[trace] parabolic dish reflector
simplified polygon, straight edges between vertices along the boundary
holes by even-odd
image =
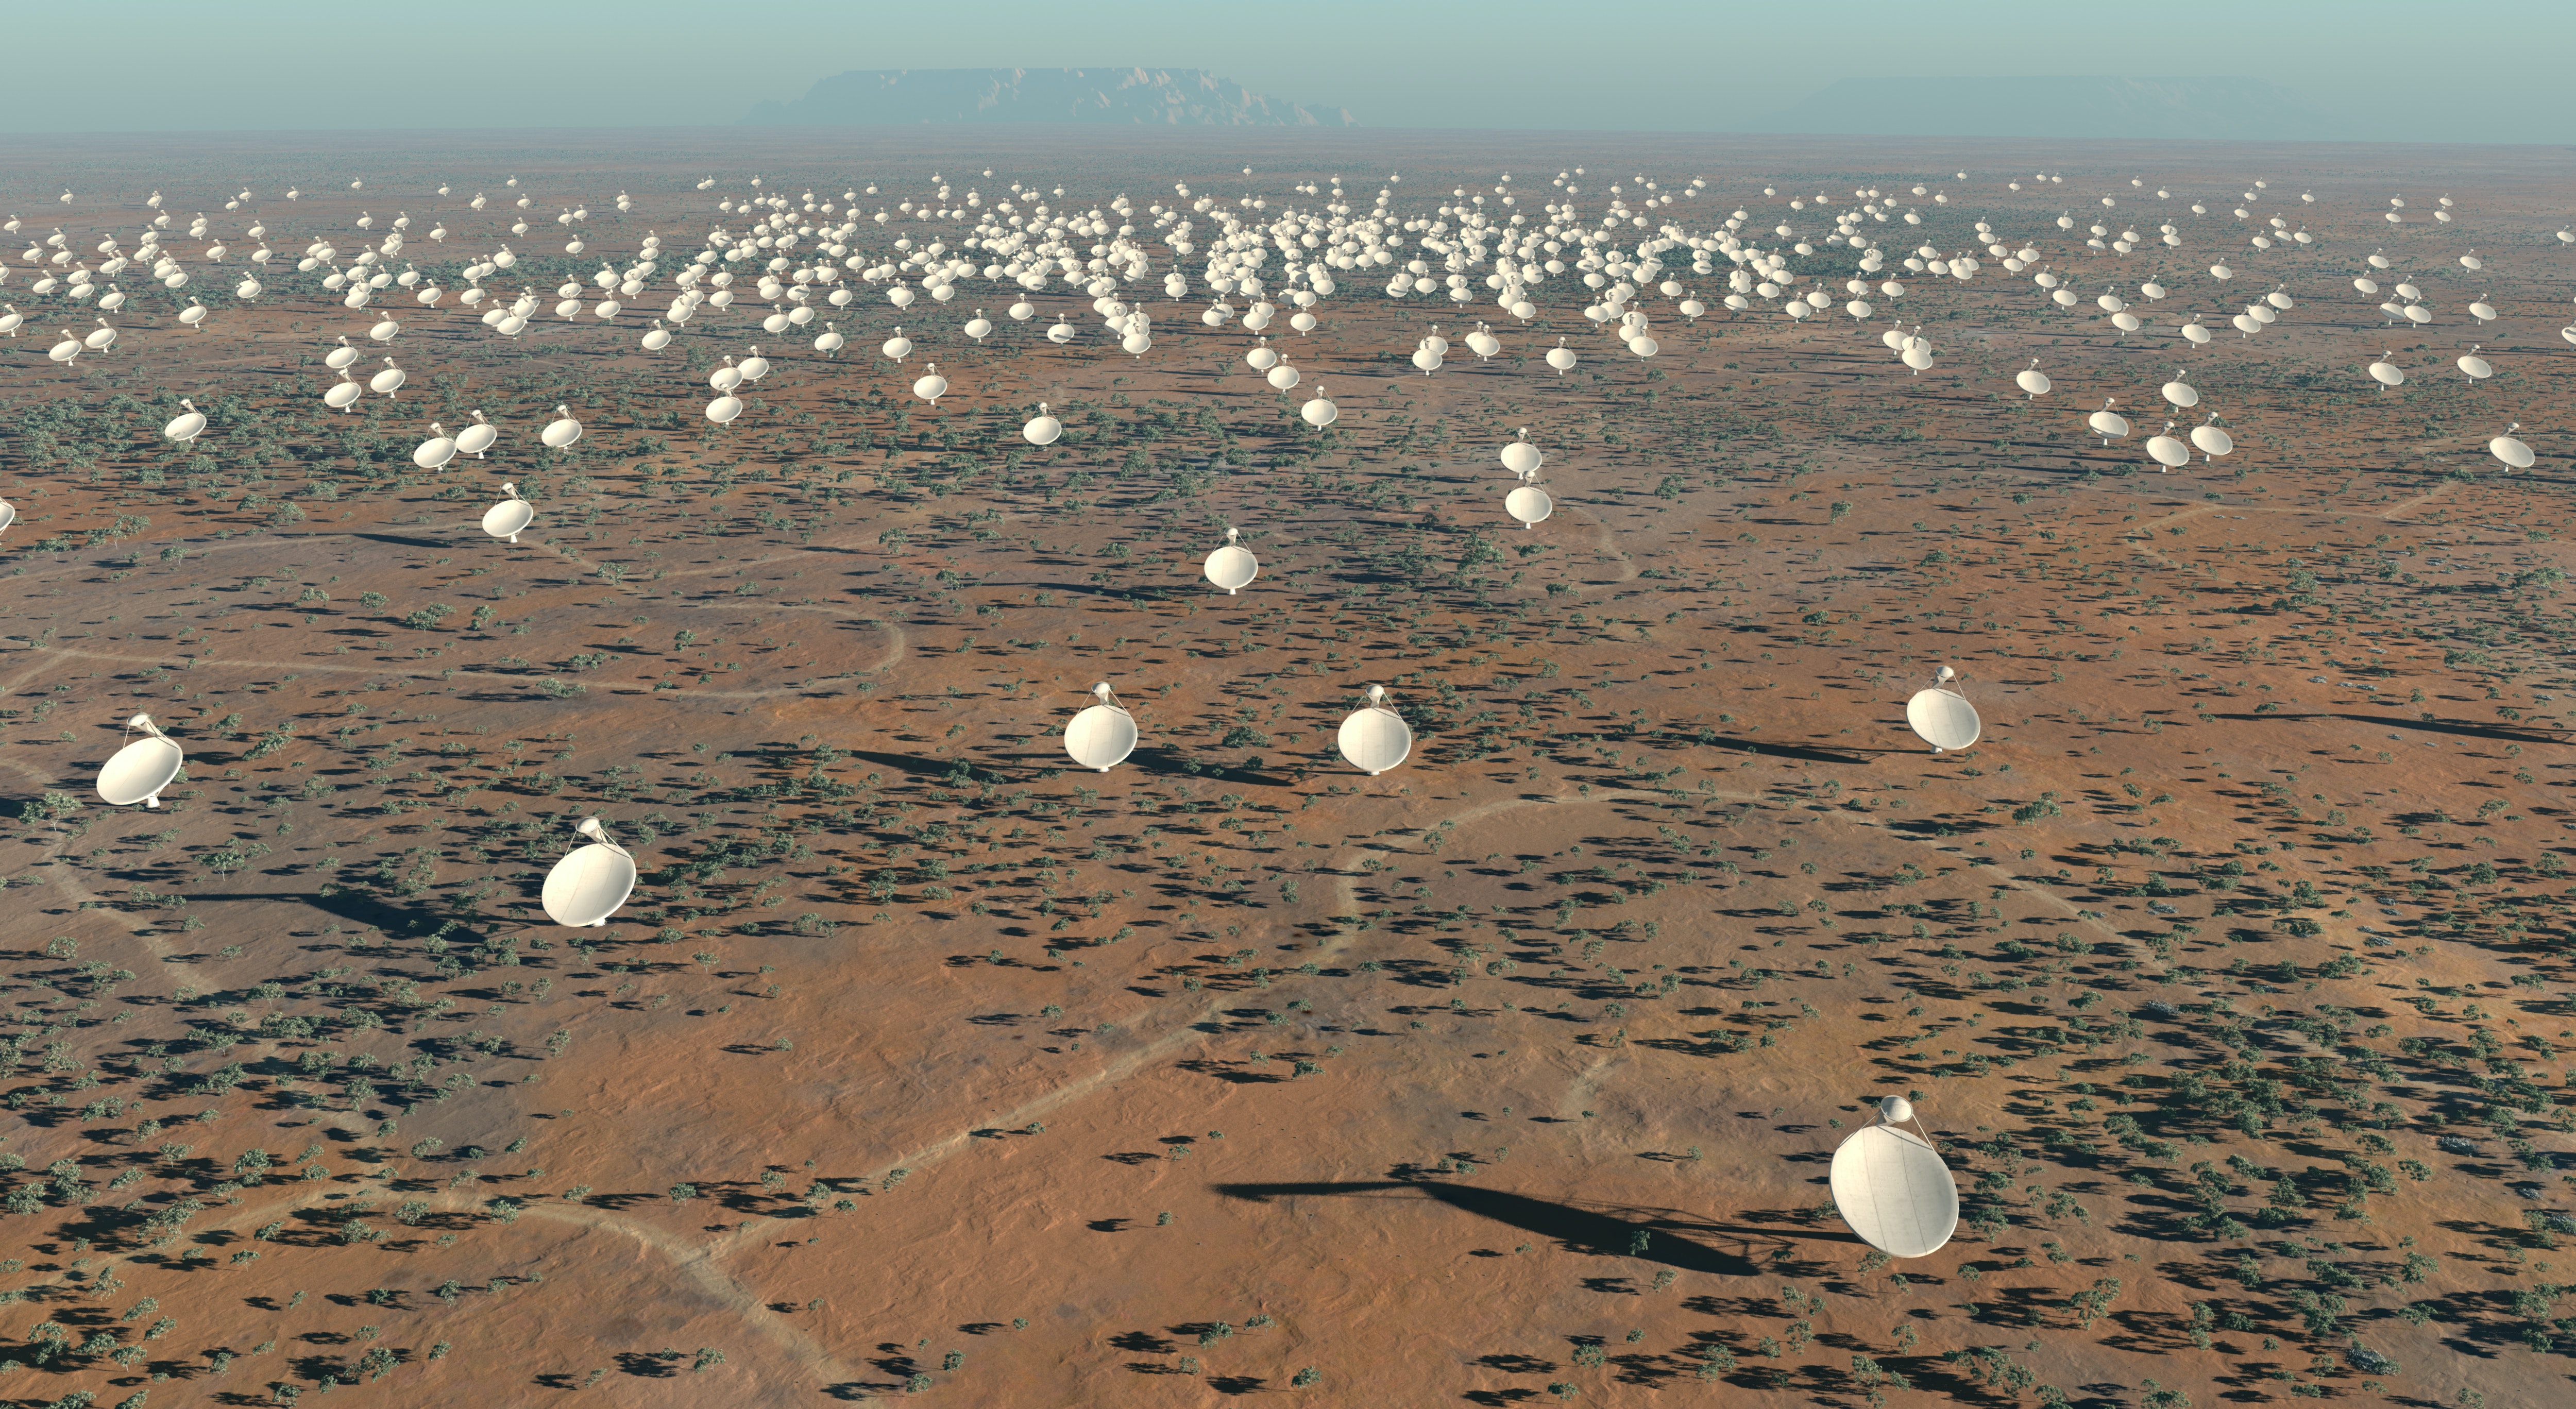
[[[1508,514],[1526,526],[1545,521],[1552,513],[1553,506],[1550,496],[1539,487],[1526,485],[1508,492],[1504,506]]]
[[[117,807],[150,801],[179,774],[185,755],[178,744],[160,736],[139,738],[124,746],[99,770],[97,792],[104,801]]]
[[[1375,776],[1401,765],[1409,755],[1414,736],[1405,721],[1389,710],[1373,706],[1360,709],[1347,716],[1339,728],[1337,742],[1342,756],[1353,766]]]
[[[1910,698],[1906,708],[1907,722],[1914,732],[1937,750],[1950,751],[1963,750],[1975,744],[1981,734],[1981,721],[1972,704],[1958,694],[1938,689],[1924,689]]]
[[[526,528],[533,519],[533,506],[522,500],[512,499],[493,505],[484,516],[480,524],[484,531],[493,537],[506,539],[511,538]]]
[[[573,927],[599,926],[627,901],[638,873],[632,858],[611,844],[593,843],[573,850],[555,864],[544,882],[541,899],[546,914],[558,924]]]
[[[1135,722],[1127,712],[1115,705],[1097,704],[1080,711],[1068,724],[1064,735],[1067,754],[1080,766],[1104,772],[1122,762],[1134,750],[1138,737]]]
[[[1258,560],[1252,552],[1237,545],[1228,544],[1211,552],[1204,564],[1204,575],[1209,582],[1232,593],[1252,582],[1258,574]]]
[[[1856,1132],[1837,1148],[1830,1166],[1830,1186],[1837,1212],[1863,1241],[1895,1258],[1922,1257],[1944,1246],[1956,1228],[1959,1208],[1955,1180],[1942,1159],[1924,1138],[1893,1126],[1875,1125]]]

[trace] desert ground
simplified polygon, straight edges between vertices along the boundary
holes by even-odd
[[[1384,135],[760,133],[72,141],[0,158],[17,340],[0,342],[0,689],[8,1020],[0,1393],[12,1405],[403,1404],[1202,1406],[1259,1396],[1341,1405],[2373,1402],[2537,1406],[2569,1392],[2576,1195],[2568,906],[2570,402],[2568,173],[2554,151]],[[1760,245],[1792,196],[1937,186],[1883,245],[2031,242],[2085,299],[2059,309],[2023,274],[1910,274],[1894,311],[1939,349],[1918,375],[1866,323],[1640,300],[1661,350],[1635,358],[1553,277],[1532,320],[1352,283],[1270,339],[1307,379],[1283,396],[1242,363],[1253,336],[1143,279],[1156,346],[1130,357],[1062,283],[898,309],[856,278],[837,356],[761,331],[752,298],[639,347],[658,300],[500,335],[459,306],[345,308],[295,254],[395,210],[453,230],[398,257],[440,280],[505,243],[504,296],[631,259],[648,229],[685,259],[735,196],[880,187],[865,211],[952,184],[1063,186],[1062,209],[1345,180],[1363,203],[1400,171],[1403,206],[1583,165],[1709,187],[1661,216],[1702,235],[1740,207]],[[1940,1252],[1891,1264],[1844,1227],[1824,1188],[1831,1152],[1888,1094],[1910,1095],[1958,1180],[1964,1220]],[[20,242],[140,230],[150,190],[234,238],[182,291],[132,277],[112,348],[47,360],[97,309],[33,294]],[[642,883],[604,929],[553,925],[537,890],[592,815],[636,856]],[[107,805],[92,782],[144,712],[189,754],[158,810]],[[2184,367],[2236,448],[2165,473],[2140,450]],[[1410,760],[1374,778],[1341,760],[1333,731],[1376,684],[1416,732]],[[1937,755],[1905,727],[1904,702],[1946,664],[1985,722],[1976,748]],[[1072,765],[1062,727],[1108,681],[1143,737],[1109,773]],[[2119,222],[2176,219],[2185,243],[2112,254],[2055,225],[2117,190]],[[1499,449],[1526,427],[1556,512],[1526,530],[1504,514]],[[2350,283],[2376,248],[2422,285],[2433,322],[2395,326]],[[398,392],[324,408],[338,338],[410,372]],[[757,344],[774,365],[730,426],[705,420],[709,372]],[[413,444],[482,410],[504,431],[488,457],[416,469]],[[2254,182],[2317,242],[2255,252],[2229,212]],[[1230,525],[1262,565],[1238,596],[1199,575]],[[2123,337],[2091,300],[2154,278],[2173,289]],[[281,255],[256,301],[232,297],[256,213]],[[515,545],[477,527],[508,480],[538,511]],[[543,228],[515,239],[473,193],[533,192]],[[2254,337],[2226,319],[2276,286],[2296,303]],[[2485,448],[2517,421],[2540,462],[2511,474]],[[185,396],[211,420],[193,446],[161,436]],[[2083,422],[2110,397],[2137,429],[2106,445]],[[536,443],[559,403],[587,429],[568,451]],[[1457,346],[1429,376],[1406,360],[1433,326]],[[1020,434],[1043,400],[1067,433],[1042,449]],[[1341,409],[1327,430],[1297,417],[1317,382]],[[593,253],[553,255],[577,202]]]

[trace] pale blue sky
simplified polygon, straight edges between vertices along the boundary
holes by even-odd
[[[0,0],[0,35],[8,36],[8,82],[0,87],[0,132],[684,125],[736,123],[758,100],[793,97],[829,73],[866,68],[1120,66],[1207,67],[1275,98],[1349,108],[1367,126],[1738,131],[1843,77],[2034,74],[2264,77],[2352,115],[2359,140],[2576,142],[2565,65],[2576,49],[2576,0],[2341,1],[2169,0],[2153,5],[1962,6],[1881,0],[1775,3],[1304,0],[1292,5],[1126,0],[1108,4],[983,0],[971,5],[781,0],[739,5],[643,0],[451,0],[376,9],[267,0],[130,0],[92,5]]]

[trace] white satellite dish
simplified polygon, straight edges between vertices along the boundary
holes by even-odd
[[[506,483],[501,487],[510,497],[492,506],[482,518],[481,527],[488,535],[515,543],[519,533],[526,529],[533,518],[533,506],[519,497],[514,484]]]
[[[1024,425],[1022,435],[1031,445],[1042,446],[1052,444],[1061,436],[1063,429],[1061,421],[1050,414],[1048,403],[1041,402],[1038,414]]]
[[[1338,407],[1325,397],[1322,386],[1317,384],[1315,397],[1304,404],[1300,409],[1300,416],[1309,425],[1319,429],[1329,426],[1338,419]]]
[[[195,409],[192,401],[183,398],[181,404],[185,409],[181,415],[173,419],[165,426],[164,434],[167,439],[184,444],[192,443],[205,430],[207,423],[206,417]]]
[[[1550,517],[1553,511],[1552,499],[1546,491],[1534,484],[1525,484],[1507,493],[1504,503],[1506,512],[1528,529]]]
[[[1238,544],[1239,530],[1229,527],[1226,532],[1227,544],[1210,553],[1203,565],[1203,573],[1208,581],[1234,595],[1243,587],[1249,585],[1258,575],[1259,565],[1254,553]]]
[[[497,441],[497,428],[493,427],[478,409],[471,412],[475,424],[464,427],[455,438],[455,447],[458,453],[471,455],[479,459]]]
[[[346,412],[362,395],[364,388],[353,380],[349,380],[344,373],[344,379],[327,390],[324,399],[327,408]]]
[[[556,410],[558,419],[549,423],[541,433],[541,443],[548,448],[557,449],[568,448],[582,437],[583,424],[571,416],[566,405],[559,404]]]
[[[1526,442],[1526,429],[1515,432],[1520,438],[1500,451],[1500,460],[1505,469],[1517,475],[1526,476],[1538,470],[1544,462],[1544,453]]]
[[[1105,682],[1096,685],[1093,692],[1100,702],[1081,710],[1065,727],[1065,749],[1078,765],[1105,773],[1132,754],[1139,735],[1133,717],[1116,703],[1112,688]]]
[[[1836,1149],[1830,1168],[1830,1186],[1836,1210],[1865,1243],[1896,1258],[1922,1257],[1944,1246],[1957,1226],[1959,1207],[1955,1179],[1927,1137],[1898,1127],[1896,1123],[1913,1117],[1911,1103],[1901,1097],[1888,1097],[1879,1104],[1882,1122],[1857,1131]]]
[[[1911,696],[1906,706],[1908,726],[1938,753],[1963,750],[1976,744],[1981,732],[1981,721],[1972,704],[1948,685],[1956,678],[1956,671],[1945,665],[1936,670],[1934,685]]]
[[[2536,456],[2530,446],[2509,432],[2519,431],[2519,422],[2510,424],[2508,434],[2489,441],[2489,452],[2511,469],[2529,469],[2534,465]]]
[[[2162,468],[2162,473],[2187,465],[2190,459],[2190,449],[2183,441],[2170,435],[2173,423],[2168,420],[2164,433],[2151,437],[2146,445],[2147,452]]]
[[[13,505],[4,500],[0,500],[0,530],[4,530],[17,520],[17,511]]]
[[[423,470],[438,470],[454,459],[458,449],[456,440],[446,435],[442,424],[433,421],[431,428],[435,434],[416,447],[412,457],[416,465]]]
[[[1369,704],[1345,717],[1336,736],[1340,754],[1352,765],[1375,777],[1405,763],[1414,739],[1408,724],[1386,702],[1386,691],[1373,683],[1368,690]]]
[[[95,788],[103,801],[115,806],[128,806],[139,802],[148,808],[158,808],[158,794],[176,778],[184,763],[184,751],[155,725],[148,714],[136,714],[126,723],[128,731],[139,729],[146,735],[123,746],[100,770]]]
[[[721,426],[739,417],[742,412],[744,404],[741,399],[729,393],[718,397],[708,403],[705,409],[706,419]]]
[[[570,927],[600,927],[629,898],[638,875],[631,853],[608,839],[600,822],[593,817],[579,824],[576,831],[595,840],[591,844],[574,849],[554,865],[542,886],[541,903],[546,914],[557,923]]]

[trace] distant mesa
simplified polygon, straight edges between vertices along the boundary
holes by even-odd
[[[1801,134],[2017,137],[2049,139],[2145,139],[2319,141],[2354,140],[2356,125],[2293,89],[2262,79],[2239,77],[2138,78],[2106,76],[1849,78],[1837,81],[1802,102],[1755,124],[1755,130]]]
[[[1351,127],[1359,124],[1345,108],[1311,108],[1256,94],[1230,79],[1199,69],[1013,69],[854,70],[818,81],[801,99],[758,103],[744,121],[748,125],[908,125],[978,123]]]

